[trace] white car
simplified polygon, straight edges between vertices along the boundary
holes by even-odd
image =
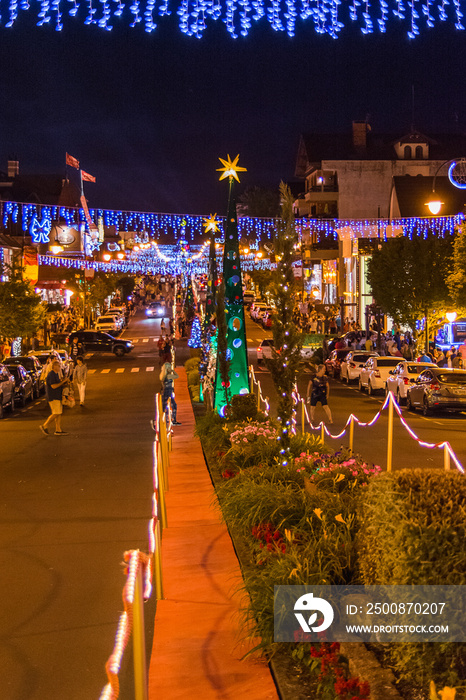
[[[433,363],[423,363],[411,361],[400,361],[394,369],[390,371],[386,383],[386,393],[392,391],[399,405],[406,403],[407,391],[409,386],[415,382],[419,374],[426,369],[438,366]]]
[[[272,352],[272,348],[274,347],[274,343],[272,338],[264,338],[261,342],[256,351],[257,355],[257,362],[259,367],[265,359],[271,359],[273,355]],[[302,360],[306,361],[311,359],[314,353],[314,349],[310,346],[303,346],[301,349],[301,356]]]
[[[109,316],[105,315],[98,318],[95,324],[94,329],[98,331],[109,332],[107,333],[117,332],[121,331],[123,327],[123,322],[121,318],[116,316]]]
[[[354,351],[350,351],[342,361],[340,365],[340,377],[341,381],[344,381],[349,384],[349,383],[358,379],[362,368],[370,357],[377,357],[379,353],[367,351],[356,350]]]
[[[127,324],[126,323],[125,313],[122,309],[122,307],[111,307],[105,312],[105,316],[116,316],[122,320],[123,325]]]
[[[369,358],[360,371],[359,380],[359,388],[361,392],[367,389],[368,394],[371,395],[378,391],[384,391],[386,381],[389,375],[389,371],[395,368],[400,361],[398,357],[380,356],[374,356]]]
[[[254,302],[254,303],[251,307],[251,309],[250,314],[252,319],[257,321],[258,319],[259,314],[264,311],[267,307],[268,305],[264,302]]]

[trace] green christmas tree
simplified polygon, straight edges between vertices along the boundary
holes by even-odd
[[[237,173],[246,169],[237,165],[239,155],[232,162],[229,155],[227,160],[220,159],[224,167],[219,169],[222,173],[220,180],[229,177],[229,196],[224,248],[223,267],[223,278],[225,287],[224,298],[224,317],[226,348],[222,364],[228,362],[228,378],[221,376],[220,362],[217,362],[217,367],[215,389],[215,408],[221,413],[231,397],[238,394],[249,394],[247,350],[246,340],[241,267],[240,261],[238,231],[235,199],[233,193],[233,183],[235,179],[239,182]],[[220,353],[223,343],[221,336],[221,329],[223,322],[218,308],[218,347]]]

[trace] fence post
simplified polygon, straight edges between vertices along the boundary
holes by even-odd
[[[388,429],[387,452],[387,472],[390,472],[392,469],[392,463],[393,441],[393,396],[391,392],[389,393],[388,412]]]
[[[253,369],[252,364],[249,368],[250,376],[250,393],[253,394],[254,392],[254,380]]]
[[[354,455],[353,454],[353,450],[354,432],[354,418],[353,414],[351,414],[350,419],[349,440],[349,446],[350,456]]]
[[[450,456],[449,447],[448,443],[444,443],[444,467],[445,471],[449,471],[450,469]]]
[[[162,464],[164,479],[164,486],[165,492],[169,490],[168,472],[169,460],[168,448],[167,427],[165,416],[163,416],[161,423],[160,442],[161,446]]]
[[[305,433],[305,404],[304,399],[301,399],[301,413],[302,431],[302,435],[306,434]]]
[[[162,564],[161,555],[162,557],[161,546],[162,542],[161,537],[161,528],[159,519],[157,518],[155,525],[155,530],[154,535],[155,539],[154,562],[154,584],[157,601],[163,599],[163,585]]]
[[[160,445],[159,436],[157,436],[155,444],[155,450],[157,462],[156,468],[157,466],[158,496],[158,503],[160,506],[160,513],[162,529],[167,528],[167,515],[165,498],[163,466],[161,464],[161,450]]]
[[[321,439],[322,445],[324,445],[325,433],[325,425],[323,421],[321,423]]]
[[[260,382],[257,382],[257,408],[259,412],[261,408],[261,401],[260,396],[261,398],[261,393]]]
[[[148,700],[148,696],[146,666],[145,643],[144,618],[143,585],[143,568],[141,564],[138,567],[135,584],[133,607],[133,652],[134,674],[135,700]]]

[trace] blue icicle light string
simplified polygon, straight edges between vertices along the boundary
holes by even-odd
[[[25,11],[36,12],[37,26],[47,26],[62,32],[65,23],[70,26],[75,18],[87,25],[95,25],[105,31],[111,31],[113,27],[124,21],[132,28],[142,26],[148,34],[160,29],[156,17],[177,16],[181,33],[200,39],[211,21],[221,21],[232,38],[245,37],[250,33],[255,22],[267,20],[274,31],[285,32],[292,38],[298,26],[308,20],[318,34],[326,34],[336,40],[346,25],[356,25],[364,35],[376,32],[385,33],[389,27],[402,26],[410,39],[414,39],[423,30],[428,30],[440,23],[451,23],[457,31],[464,31],[463,10],[466,0],[358,0],[179,0],[133,0],[127,3],[120,0],[41,0],[32,4],[27,0],[0,0],[0,26],[10,29]]]

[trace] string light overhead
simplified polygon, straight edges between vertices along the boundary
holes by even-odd
[[[310,22],[317,34],[326,34],[334,39],[338,38],[347,25],[356,25],[364,36],[375,32],[386,33],[389,27],[403,26],[409,39],[414,39],[424,30],[430,30],[437,24],[451,23],[458,32],[464,30],[461,0],[426,0],[422,7],[418,1],[392,0],[380,0],[372,3],[367,0],[288,0],[283,3],[279,0],[240,0],[179,0],[175,2],[170,0],[133,0],[131,4],[116,0],[111,3],[107,0],[41,0],[37,5],[37,27],[49,26],[60,32],[64,29],[64,23],[71,25],[74,19],[81,19],[85,25],[93,25],[108,32],[125,21],[132,28],[141,27],[149,34],[159,29],[156,17],[179,16],[179,30],[187,36],[201,38],[211,22],[219,21],[224,23],[227,31],[233,39],[248,36],[255,22],[266,19],[274,31],[285,32],[290,37],[295,37],[297,22]],[[18,18],[19,12],[34,11],[34,6],[26,0],[0,0],[2,23],[5,28],[12,28]]]

